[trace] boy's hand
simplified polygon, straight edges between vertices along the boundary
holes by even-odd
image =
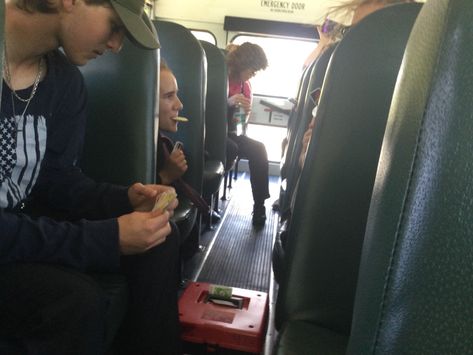
[[[118,217],[119,231],[119,241],[121,253],[125,255],[137,254],[142,253],[164,242],[166,238],[171,232],[171,227],[169,223],[170,213],[167,211],[157,211],[153,212],[135,212]]]
[[[161,185],[154,184],[144,185],[140,183],[134,183],[128,190],[128,194],[129,200],[134,210],[144,212],[151,211],[156,201],[157,196],[162,192],[171,190],[175,192],[173,188],[169,186]],[[177,198],[168,205],[167,209],[172,215],[173,211],[178,205]]]
[[[171,184],[175,180],[179,178],[187,171],[188,167],[184,152],[180,148],[172,151],[159,174],[162,184],[167,185]]]

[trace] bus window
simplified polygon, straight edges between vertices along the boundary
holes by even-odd
[[[208,42],[212,44],[217,45],[216,37],[210,32],[209,31],[201,30],[191,30],[191,32],[198,40],[202,40]]]

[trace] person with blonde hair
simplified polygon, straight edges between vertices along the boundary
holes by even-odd
[[[365,17],[374,12],[386,6],[404,3],[411,3],[416,1],[414,0],[350,0],[331,7],[327,15],[331,17],[335,16],[338,18],[348,17],[347,18],[351,17],[351,26],[355,25]]]
[[[322,25],[316,25],[316,29],[319,36],[319,40],[316,47],[314,49],[309,55],[304,62],[303,67],[303,71],[307,68],[322,55],[323,52],[334,43],[340,40],[346,27],[338,23],[329,19],[327,16]]]
[[[368,15],[386,6],[404,3],[409,3],[416,2],[413,0],[352,0],[333,7],[330,10],[328,16],[352,16],[351,26],[355,25]],[[299,157],[299,164],[301,168],[304,163],[307,150],[312,135],[312,131],[315,126],[316,116],[312,118],[304,136],[302,143],[302,148]]]

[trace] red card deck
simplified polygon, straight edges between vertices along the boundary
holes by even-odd
[[[268,310],[268,297],[267,293],[237,288],[232,288],[232,299],[222,299],[209,294],[209,283],[190,283],[180,298],[179,303],[179,313],[182,330],[182,339],[187,342],[201,344],[206,344],[211,347],[224,348],[253,353],[261,353],[264,343],[266,322]]]

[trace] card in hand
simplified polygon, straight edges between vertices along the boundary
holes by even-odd
[[[154,206],[152,210],[153,212],[157,210],[164,211],[167,207],[177,196],[175,192],[171,190],[167,190],[167,191],[162,192],[158,197]]]

